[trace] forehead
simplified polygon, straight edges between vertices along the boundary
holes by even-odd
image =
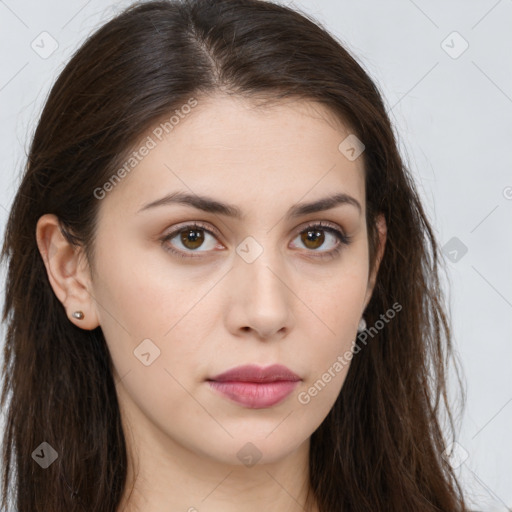
[[[136,164],[108,198],[112,206],[122,204],[127,211],[136,211],[149,201],[156,199],[166,193],[178,191],[231,199],[240,205],[242,209],[282,202],[296,203],[303,198],[309,200],[334,192],[344,192],[356,197],[364,208],[364,165],[362,157],[350,161],[339,148],[340,144],[352,131],[324,105],[304,100],[280,102],[264,105],[244,98],[228,96],[198,97],[195,106],[164,116],[142,135],[133,151],[140,153]],[[148,147],[141,158],[140,151],[144,146]]]

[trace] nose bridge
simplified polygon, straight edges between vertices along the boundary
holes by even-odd
[[[260,235],[258,242],[255,237],[249,236],[240,243],[236,249],[238,257],[236,260],[237,274],[240,279],[247,279],[251,284],[252,288],[260,294],[267,295],[283,295],[284,266],[279,249],[271,240],[271,236],[266,236],[264,241]]]
[[[255,237],[249,236],[237,246],[232,279],[234,279],[232,297],[235,308],[241,308],[243,312],[243,318],[237,319],[246,325],[260,332],[275,332],[285,326],[290,314],[291,300],[290,290],[287,285],[285,266],[279,247],[271,241],[271,236],[260,237],[257,241]]]

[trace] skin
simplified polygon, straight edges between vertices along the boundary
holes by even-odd
[[[67,311],[69,320],[85,330],[101,326],[113,359],[118,396],[129,455],[129,485],[135,480],[135,489],[129,500],[128,489],[118,510],[227,512],[262,511],[302,512],[307,489],[310,437],[330,411],[343,385],[350,362],[306,405],[299,402],[298,393],[307,391],[354,344],[358,323],[371,297],[387,234],[383,216],[378,219],[380,242],[376,267],[369,273],[363,157],[350,161],[337,147],[351,131],[321,105],[308,102],[281,102],[265,110],[242,98],[222,96],[200,98],[197,106],[100,202],[94,272],[79,249],[73,250],[59,232],[55,215],[43,215],[37,225],[37,240],[53,290]],[[276,406],[254,410],[233,402],[211,389],[205,379],[238,365],[253,363],[263,366],[280,362],[302,377],[297,390]],[[202,211],[183,204],[165,205],[137,213],[144,205],[177,190],[209,197],[238,206],[246,216],[241,220]],[[360,202],[362,212],[349,204],[287,220],[284,215],[294,204],[316,200],[343,191]],[[350,245],[342,245],[340,253],[332,259],[320,257],[342,243],[325,229],[323,243],[300,238],[308,226],[321,221],[331,223],[352,237]],[[164,243],[159,240],[175,228],[199,220],[216,234],[205,233],[203,245],[183,244],[178,237]],[[160,349],[160,355],[147,367],[133,353],[146,338]],[[250,264],[235,249],[250,235],[264,251]],[[256,465],[246,466],[236,453],[250,441],[261,456]],[[197,258],[179,258],[165,250],[166,244],[187,254],[199,254]],[[76,309],[85,312],[83,321],[70,316]]]

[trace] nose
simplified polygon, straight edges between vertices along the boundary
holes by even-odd
[[[287,276],[283,266],[279,262],[276,256],[270,254],[270,250],[266,250],[254,261],[249,263],[240,257],[236,257],[229,278],[230,302],[226,312],[228,329],[233,333],[239,335],[243,333],[255,333],[258,338],[267,340],[282,337],[292,329],[294,295],[287,281]]]

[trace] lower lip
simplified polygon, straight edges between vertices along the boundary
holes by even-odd
[[[299,381],[279,381],[259,383],[251,382],[229,381],[224,382],[212,381],[208,381],[211,387],[230,399],[242,405],[255,409],[269,407],[277,404],[284,400],[294,389],[298,385]]]

